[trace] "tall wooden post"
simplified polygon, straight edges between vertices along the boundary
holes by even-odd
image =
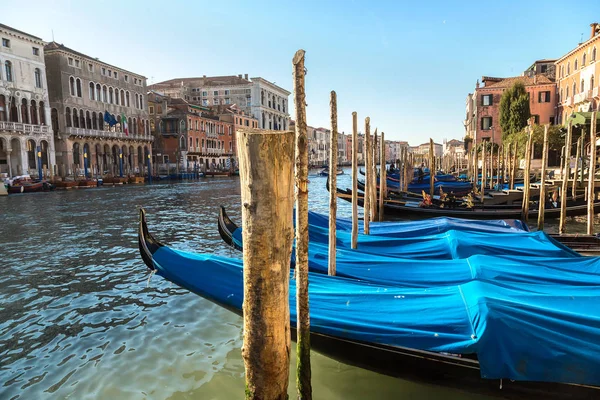
[[[380,179],[379,210],[378,216],[381,223],[384,219],[384,199],[387,193],[387,176],[385,156],[385,145],[384,132],[381,133],[380,148]]]
[[[372,222],[377,220],[377,213],[378,215],[377,206],[377,181],[378,177],[377,170],[377,145],[378,141],[377,132],[377,128],[376,128],[373,136],[372,149],[372,164],[371,162],[372,175],[374,178],[374,183],[371,188],[371,198],[370,202],[371,208],[370,216]]]
[[[434,189],[435,167],[435,162],[434,147],[434,143],[432,138],[430,138],[429,158],[430,184],[430,189],[429,193],[432,198],[433,198],[434,194]]]
[[[593,234],[594,205],[595,195],[594,196],[596,161],[596,146],[597,112],[593,112],[591,117],[590,136],[590,157],[588,181],[588,196],[587,219],[587,234]]]
[[[372,156],[371,151],[370,117],[366,117],[365,122],[365,136],[364,145],[365,147],[364,152],[366,156],[365,165],[365,185],[363,206],[364,234],[370,234],[369,224],[370,220],[370,211],[371,207],[370,203],[371,197],[371,186],[374,180],[372,176],[371,161]]]
[[[575,169],[573,175],[574,177],[572,185],[572,197],[574,201],[576,197],[576,192],[578,184],[579,161],[580,157],[580,141],[584,139],[583,133],[580,138],[578,140],[576,146],[576,156]]]
[[[478,180],[478,174],[479,176],[478,169],[478,159],[479,157],[475,143],[473,147],[472,164],[472,170],[473,188],[474,192],[477,188]]]
[[[510,188],[512,190],[514,190],[515,184],[516,175],[518,170],[518,142],[514,142],[514,150],[512,162],[512,166],[513,170],[511,171]]]
[[[533,121],[530,121],[530,125],[528,127],[528,140],[526,146],[525,160],[524,181],[522,211],[522,218],[526,221],[528,220],[530,193],[530,174],[532,153],[533,139],[533,129],[532,125]]]
[[[501,154],[503,154],[503,146],[498,146],[497,156],[496,169],[496,185],[499,189],[500,184],[501,168]]]
[[[549,126],[545,124],[544,129],[544,137],[542,157],[541,183],[539,195],[539,201],[538,224],[538,230],[544,230],[545,204],[547,195],[546,190],[546,175],[548,155],[548,148],[549,144],[548,131]]]
[[[299,399],[312,399],[310,355],[310,327],[308,289],[308,244],[309,239],[308,230],[308,149],[305,92],[305,83],[304,50],[298,50],[293,59],[294,96],[296,119],[296,145],[295,149],[296,199],[296,261],[295,265],[296,281],[297,325],[297,391]]]
[[[352,249],[357,249],[358,229],[358,198],[357,173],[358,161],[357,157],[358,151],[358,136],[357,113],[353,111],[352,116],[353,131],[352,132],[352,229],[351,238],[352,242],[351,245]]]
[[[328,275],[332,276],[336,276],[336,224],[337,202],[337,195],[336,191],[337,185],[338,144],[337,111],[337,97],[335,91],[331,91],[330,98],[331,126],[331,133],[329,163],[330,201],[329,210],[329,240]]]
[[[486,155],[486,141],[482,141],[481,144],[481,158],[482,164],[481,168],[482,172],[481,185],[481,198],[480,200],[483,207],[484,204],[484,196],[485,192],[486,176],[487,174],[485,162],[486,158],[485,153]]]
[[[572,126],[572,121],[569,121],[567,134],[566,139],[564,156],[564,171],[565,171],[562,182],[562,186],[560,195],[561,197],[561,210],[559,226],[559,233],[561,234],[565,233],[566,229],[566,209],[568,186],[568,182],[570,174],[570,160],[571,148]]]
[[[240,173],[242,208],[242,224],[244,232],[243,250],[244,270],[244,299],[243,303],[244,333],[242,352],[246,374],[246,399],[286,399],[288,394],[290,350],[289,269],[293,237],[293,181],[294,132],[268,131],[247,128],[238,130],[237,139]]]

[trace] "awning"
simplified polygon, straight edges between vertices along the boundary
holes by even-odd
[[[569,116],[565,122],[565,126],[566,125],[571,121],[572,121],[573,125],[579,124],[580,125],[590,125],[591,120],[593,112],[575,112]],[[598,125],[600,122],[600,112],[596,112],[596,124]]]

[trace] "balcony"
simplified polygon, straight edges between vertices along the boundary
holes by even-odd
[[[584,102],[588,99],[588,94],[585,90],[584,92],[579,93],[574,96],[574,103],[577,104]]]
[[[565,101],[565,106],[572,106],[573,104],[573,97],[568,97]]]
[[[145,135],[137,134],[127,134],[120,132],[113,132],[109,131],[99,130],[80,128],[69,127],[65,129],[68,135],[79,136],[91,138],[103,138],[107,139],[128,140],[138,140],[154,142],[154,137]]]
[[[12,122],[0,121],[0,131],[7,131],[20,132],[26,134],[46,134],[51,133],[51,129],[45,125],[35,125],[27,124],[16,122]]]

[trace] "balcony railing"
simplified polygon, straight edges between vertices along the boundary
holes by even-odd
[[[585,90],[584,92],[576,94],[574,97],[574,103],[576,104],[581,103],[587,100],[588,96],[586,95],[588,94]]]
[[[52,133],[49,127],[45,125],[35,125],[27,124],[16,122],[12,122],[0,121],[0,131],[4,130],[5,131],[9,131],[22,132],[28,134],[38,134],[45,133],[43,134]]]
[[[68,127],[66,130],[69,135],[73,135],[94,138],[110,138],[122,140],[141,140],[153,142],[155,137],[146,135],[138,134],[126,134],[122,132],[115,132],[109,131],[80,128]]]
[[[573,104],[573,97],[568,97],[565,102],[565,105],[568,106],[572,106]]]

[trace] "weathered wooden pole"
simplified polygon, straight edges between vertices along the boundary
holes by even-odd
[[[296,199],[296,261],[295,265],[296,281],[297,325],[297,370],[296,376],[298,399],[312,399],[310,352],[310,326],[308,288],[308,244],[309,239],[308,232],[308,152],[307,125],[306,118],[304,50],[298,50],[293,59],[294,96],[296,119],[296,145],[295,149]],[[281,398],[287,399],[287,396]]]
[[[352,249],[357,249],[358,229],[358,192],[357,177],[358,160],[357,156],[358,152],[358,136],[357,113],[353,111],[352,116],[353,131],[352,132],[352,222],[351,245]]]
[[[434,194],[434,189],[435,167],[434,145],[434,143],[432,137],[431,139],[430,137],[429,159],[430,183],[430,189],[429,193],[432,198],[433,198]]]
[[[597,121],[596,122],[597,112],[593,111],[591,119],[590,134],[590,156],[588,180],[588,192],[587,223],[587,234],[593,234],[594,204],[595,197],[594,192],[595,185],[594,178],[595,180],[596,160],[596,139]]]
[[[481,197],[480,201],[482,206],[484,205],[484,198],[485,190],[486,176],[487,174],[485,162],[486,156],[485,157],[486,149],[486,142],[482,140],[481,145],[481,160],[482,164],[481,168],[482,172],[481,185]]]
[[[500,185],[501,167],[501,153],[503,153],[503,146],[498,146],[497,158],[496,167],[496,186],[498,189]]]
[[[546,191],[546,175],[548,155],[548,148],[549,144],[548,131],[549,126],[545,124],[544,129],[544,136],[542,156],[541,183],[539,195],[539,201],[538,224],[538,230],[543,230],[544,228],[545,201],[547,196]]]
[[[533,129],[530,120],[530,124],[528,127],[528,138],[526,146],[525,160],[524,181],[522,209],[522,219],[527,221],[529,216],[530,185],[530,174],[532,153],[533,139]]]
[[[373,184],[373,180],[371,166],[371,160],[372,156],[371,151],[370,119],[370,118],[366,116],[365,121],[365,129],[364,152],[366,156],[365,165],[365,185],[363,207],[363,220],[364,234],[370,234],[369,226],[370,218],[371,185]]]
[[[477,190],[478,178],[478,160],[479,156],[476,147],[475,142],[472,143],[474,143],[473,147],[472,164],[472,171],[473,187],[473,191]]]
[[[244,270],[243,333],[242,357],[244,361],[246,382],[246,399],[287,399],[288,393],[290,351],[289,264],[293,239],[293,170],[294,132],[268,131],[246,128],[237,131],[237,144],[240,174],[242,209],[242,224],[244,232],[243,251]]]
[[[514,142],[514,151],[512,165],[513,170],[511,171],[510,188],[512,190],[514,190],[515,180],[519,165],[518,164],[518,142]]]
[[[336,276],[336,224],[337,202],[337,195],[336,191],[337,185],[338,144],[337,111],[337,97],[335,91],[331,91],[330,98],[331,126],[331,132],[329,162],[329,190],[330,194],[329,215],[329,237],[328,270],[328,275],[332,276]]]
[[[564,174],[562,182],[562,186],[560,195],[561,197],[561,211],[559,225],[559,234],[562,234],[566,232],[566,209],[568,186],[568,182],[570,174],[570,160],[571,148],[572,126],[572,121],[569,121],[568,128],[565,145],[564,160]]]
[[[578,184],[579,161],[580,157],[580,141],[584,138],[583,133],[580,138],[578,140],[576,146],[576,156],[575,169],[573,175],[574,177],[572,185],[572,197],[574,201],[576,197],[576,192]]]
[[[386,196],[387,192],[387,181],[386,183],[387,176],[385,156],[385,145],[384,132],[381,133],[380,148],[380,181],[379,208],[378,212],[379,221],[383,223],[384,217],[384,200]]]
[[[370,202],[371,208],[370,216],[371,218],[371,222],[377,221],[377,217],[378,213],[377,208],[377,182],[378,178],[377,167],[377,153],[378,145],[377,128],[376,128],[373,136],[372,149],[372,161],[371,165],[372,171],[372,175],[374,178],[374,183],[371,188],[371,198]]]

